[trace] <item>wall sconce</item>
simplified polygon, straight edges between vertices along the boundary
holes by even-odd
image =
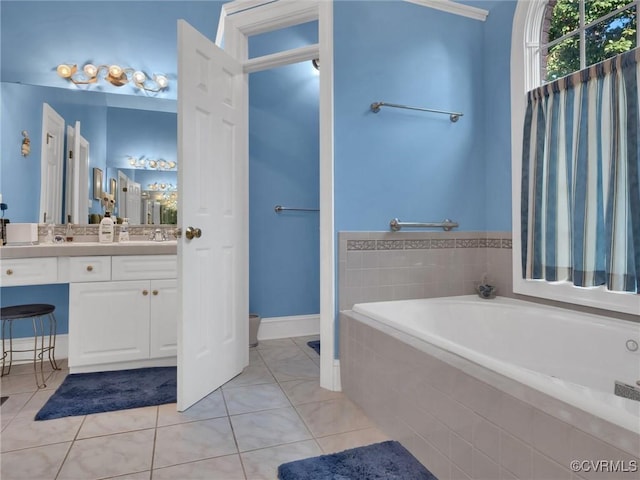
[[[20,133],[22,134],[23,138],[21,146],[21,154],[24,158],[30,154],[30,139],[26,130],[24,130]]]
[[[117,65],[101,65],[85,64],[80,74],[76,64],[59,64],[56,70],[59,76],[72,82],[77,85],[83,85],[95,83],[101,78],[105,80],[114,86],[119,87],[131,82],[138,88],[146,92],[151,92],[156,93],[168,88],[169,82],[167,76],[160,74],[155,74],[150,79],[144,72],[130,68],[124,68]]]
[[[174,161],[167,161],[163,159],[148,159],[143,156],[138,158],[130,156],[128,158],[129,165],[134,168],[144,169],[163,170],[175,170],[178,164]]]

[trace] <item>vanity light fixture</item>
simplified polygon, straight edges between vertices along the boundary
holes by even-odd
[[[134,168],[144,169],[165,170],[175,170],[178,164],[174,161],[168,161],[161,158],[159,159],[150,159],[145,157],[147,156],[142,156],[138,158],[130,156],[129,155],[128,160],[129,165]]]
[[[156,93],[166,89],[169,85],[168,77],[162,74],[154,74],[151,79],[144,72],[128,67],[124,68],[118,65],[96,65],[90,63],[83,65],[82,72],[78,72],[78,68],[76,64],[62,64],[58,65],[56,70],[59,76],[77,85],[86,85],[98,82],[99,78],[109,82],[112,86],[120,87],[130,82],[138,88],[146,92]]]

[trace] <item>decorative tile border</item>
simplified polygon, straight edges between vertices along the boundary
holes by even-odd
[[[400,250],[404,249],[404,240],[376,240],[376,250]]]
[[[483,238],[445,238],[389,240],[346,240],[346,249],[349,251],[355,251],[376,250],[380,251],[399,250],[442,249],[459,248],[499,248],[512,249],[512,240],[503,238]]]
[[[347,240],[347,250],[376,250],[376,240]]]

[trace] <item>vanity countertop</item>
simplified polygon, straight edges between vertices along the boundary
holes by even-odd
[[[177,254],[177,240],[172,241],[143,241],[117,242],[106,244],[95,242],[71,242],[59,244],[48,244],[5,246],[0,247],[0,259],[24,258],[51,257],[92,256],[142,255]]]

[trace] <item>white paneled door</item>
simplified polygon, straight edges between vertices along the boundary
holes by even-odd
[[[179,219],[182,235],[178,243],[178,275],[181,306],[178,324],[178,410],[183,411],[242,371],[248,363],[248,141],[245,109],[246,95],[242,65],[181,19],[178,23],[178,155],[179,163],[178,188],[180,192]]]

